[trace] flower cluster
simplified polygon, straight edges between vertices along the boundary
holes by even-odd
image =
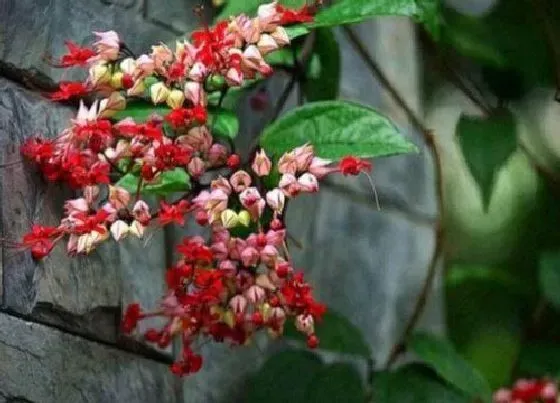
[[[557,383],[549,379],[520,379],[515,383],[511,389],[499,389],[494,395],[494,403],[557,403],[560,399]]]
[[[370,169],[371,164],[349,155],[338,162],[318,158],[311,144],[304,144],[272,161],[264,150],[255,150],[250,161],[243,165],[231,145],[214,136],[206,124],[211,90],[224,92],[248,79],[271,74],[272,70],[262,56],[290,43],[283,25],[311,20],[311,7],[291,11],[273,3],[259,7],[257,17],[240,16],[194,33],[191,42],[179,41],[174,52],[165,45],[154,46],[151,53],[135,58],[114,31],[97,33],[98,40],[89,49],[67,42],[68,52],[57,64],[62,67],[87,67],[89,72],[86,82],[64,83],[51,97],[56,100],[95,95],[99,98],[86,107],[82,100],[77,116],[59,136],[53,139],[36,138],[26,141],[21,152],[38,166],[47,180],[63,182],[80,193],[78,197],[64,202],[65,215],[58,225],[51,227],[36,225],[23,238],[21,246],[30,249],[35,260],[46,257],[60,240],[67,240],[68,255],[87,254],[109,238],[119,241],[127,236],[144,237],[147,229],[156,230],[170,224],[185,225],[188,216],[209,230],[209,238],[187,237],[176,247],[181,257],[166,273],[167,292],[157,310],[147,312],[136,303],[128,306],[122,322],[122,331],[132,333],[141,319],[157,316],[167,319],[162,329],[148,329],[143,335],[146,341],[165,347],[176,337],[183,342],[182,358],[171,366],[174,373],[184,375],[198,371],[203,359],[193,351],[194,343],[202,338],[239,345],[248,343],[255,332],[265,329],[272,335],[281,335],[286,319],[293,318],[297,329],[306,335],[309,347],[314,348],[320,343],[313,328],[326,308],[313,298],[311,287],[294,268],[287,248],[284,214],[288,201],[302,193],[316,193],[319,189],[319,180],[330,174],[357,175]],[[170,192],[156,205],[144,196],[149,187],[164,184],[168,173],[191,179],[180,195]],[[127,117],[127,106],[136,99],[149,100],[159,107],[142,119]]]

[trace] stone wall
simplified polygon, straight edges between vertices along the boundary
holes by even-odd
[[[110,243],[88,258],[68,259],[60,248],[43,264],[35,264],[28,254],[4,248],[0,255],[0,402],[233,402],[241,393],[243,375],[258,369],[271,347],[265,339],[259,339],[255,346],[234,351],[224,346],[204,345],[205,365],[200,373],[182,382],[172,378],[165,367],[173,352],[156,351],[119,335],[118,322],[123,306],[136,299],[151,307],[161,295],[166,253],[163,234],[146,245],[131,242],[120,249]],[[345,315],[364,332],[378,364],[384,360],[412,310],[414,297],[420,288],[434,245],[433,226],[436,213],[431,162],[419,136],[413,132],[399,109],[386,96],[342,34],[338,33],[343,59],[341,97],[374,105],[390,115],[423,151],[418,155],[376,161],[375,176],[383,211],[377,212],[368,184],[361,178],[332,183],[318,198],[303,198],[289,208],[288,216],[295,237],[303,241],[304,249],[294,251],[296,262],[308,272],[320,298]],[[138,52],[159,41],[169,41],[196,23],[191,8],[195,1],[164,0],[4,0],[0,2],[0,60],[4,68],[8,62],[36,77],[43,74],[56,80],[66,77],[43,62],[45,55],[61,55],[65,38],[84,43],[91,38],[89,31],[111,29],[119,31],[133,50]],[[60,215],[65,190],[43,183],[28,165],[21,163],[18,147],[25,138],[39,133],[54,136],[65,126],[75,110],[48,102],[38,92],[28,90],[10,74],[0,75],[0,238],[18,240],[34,220],[53,224]],[[357,26],[358,32],[387,73],[414,106],[419,109],[418,72],[413,26],[406,19],[386,19]],[[243,128],[241,142],[246,142],[260,130],[271,110],[257,116],[244,103],[238,106]],[[431,298],[422,324],[439,330],[441,326],[438,298]],[[277,77],[267,84],[273,96],[283,89],[285,78]],[[149,255],[139,249],[150,248]]]

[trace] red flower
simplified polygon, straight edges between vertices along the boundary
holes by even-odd
[[[37,163],[42,163],[48,160],[54,156],[55,147],[53,142],[50,140],[38,138],[32,138],[26,140],[21,149],[22,154],[27,158],[33,160]]]
[[[60,67],[83,66],[87,64],[88,60],[92,57],[96,55],[95,51],[89,48],[85,47],[80,47],[75,43],[71,41],[66,41],[65,44],[68,49],[68,53],[62,56],[60,63]]]
[[[177,250],[183,255],[188,262],[193,262],[204,265],[208,265],[212,263],[213,259],[213,254],[210,248],[206,246],[201,244],[195,240],[185,238],[180,245],[177,246]]]
[[[359,158],[351,156],[347,156],[342,159],[339,163],[338,168],[343,175],[358,175],[360,172],[372,169],[372,164]]]
[[[49,99],[56,101],[67,100],[76,97],[83,97],[88,94],[88,90],[86,86],[81,82],[60,82],[59,87],[59,91],[54,92],[48,95]]]
[[[313,22],[313,14],[316,8],[305,5],[301,9],[297,10],[288,9],[280,5],[276,5],[277,12],[281,14],[280,21],[280,25],[289,25],[299,23]]]
[[[192,108],[181,108],[173,110],[165,116],[165,120],[169,122],[173,128],[178,128],[190,125],[194,120],[200,124],[206,123],[207,119],[207,112],[206,108],[200,105],[197,105]]]
[[[39,260],[47,256],[51,251],[54,246],[53,238],[60,236],[60,230],[55,227],[51,227],[36,225],[33,226],[30,232],[24,235],[22,242],[22,246],[31,249],[32,256],[35,260]]]
[[[160,205],[159,220],[161,225],[166,225],[171,223],[175,223],[183,226],[185,222],[185,214],[189,212],[190,204],[186,200],[182,200],[176,204],[168,204],[162,201]]]
[[[192,153],[190,148],[181,145],[171,144],[163,144],[153,150],[156,158],[155,165],[159,171],[163,171],[167,169],[173,169],[180,166],[186,166],[190,161]]]
[[[128,306],[125,313],[121,324],[121,328],[124,333],[129,334],[135,329],[139,320],[143,317],[139,303],[133,303]]]
[[[170,269],[166,273],[166,283],[169,289],[173,290],[177,293],[182,291],[186,282],[190,280],[194,272],[192,266],[187,264],[182,264]]]

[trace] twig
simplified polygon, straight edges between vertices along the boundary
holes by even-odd
[[[390,81],[377,63],[371,56],[359,38],[350,27],[344,26],[344,31],[353,46],[365,62],[373,75],[389,93],[396,103],[405,113],[411,123],[421,134],[434,159],[437,203],[440,218],[435,226],[435,247],[423,286],[415,304],[413,312],[406,325],[403,333],[399,340],[394,346],[384,367],[389,368],[404,350],[404,345],[415,327],[424,309],[436,275],[438,263],[443,250],[444,240],[444,231],[441,218],[444,214],[443,193],[443,179],[441,157],[439,153],[433,132],[426,127],[396,88]]]

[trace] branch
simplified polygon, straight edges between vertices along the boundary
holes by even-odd
[[[415,304],[413,313],[406,324],[404,332],[392,350],[385,366],[389,368],[404,350],[404,345],[415,327],[426,305],[435,277],[439,260],[442,253],[444,242],[444,229],[441,222],[441,218],[444,214],[443,176],[441,159],[433,132],[425,126],[421,119],[416,114],[369,53],[359,38],[350,27],[342,27],[352,45],[367,65],[371,73],[389,93],[396,103],[405,113],[414,128],[419,131],[432,154],[435,167],[436,193],[440,218],[435,227],[435,247],[423,286]]]

